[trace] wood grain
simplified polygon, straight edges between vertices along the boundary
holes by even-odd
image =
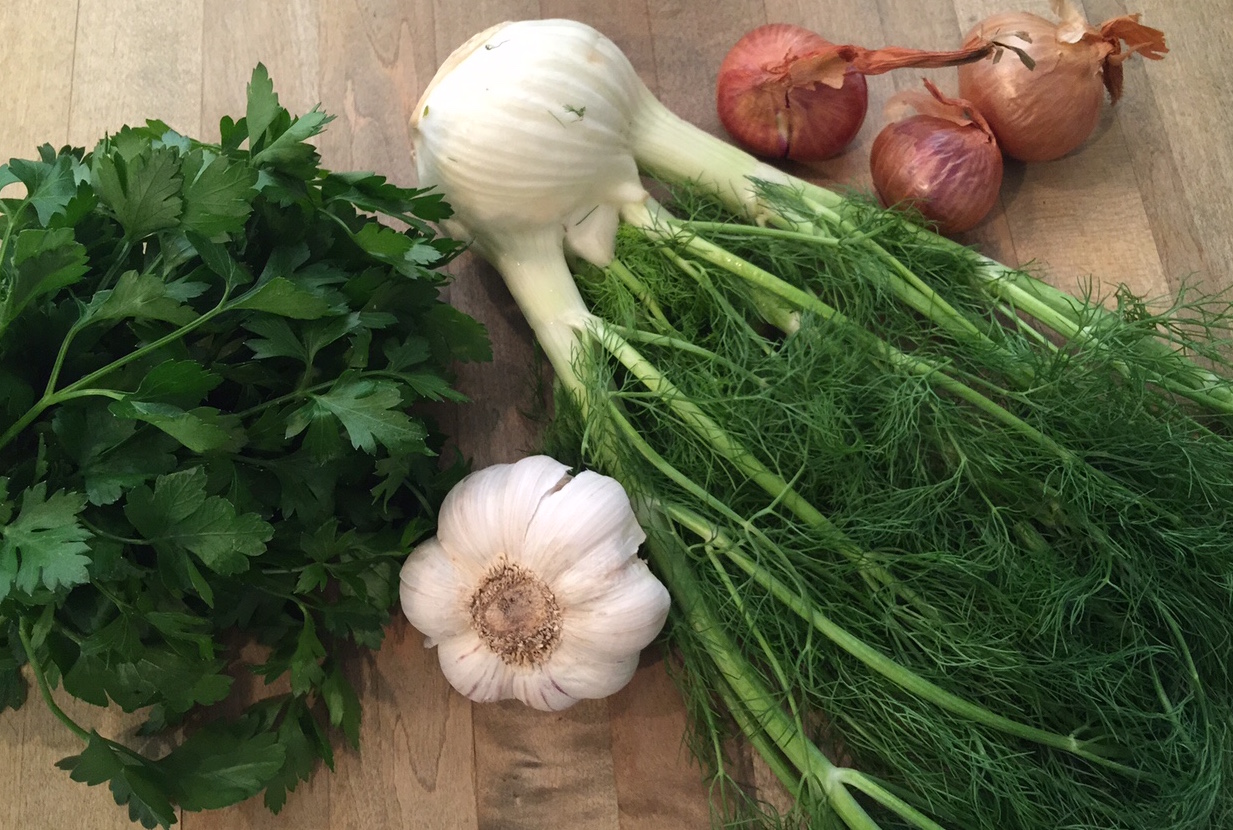
[[[184,134],[195,135],[201,132],[201,104],[204,81],[202,62],[203,0],[80,0],[78,5],[68,137],[71,144],[91,147],[98,139],[128,123],[143,123],[146,118],[158,118]]]
[[[44,4],[22,3],[0,5],[0,36],[7,42],[0,54],[0,76],[8,80],[8,94],[0,116],[0,158],[32,157],[40,144],[47,143],[57,147],[67,143],[72,83],[77,7],[75,0],[58,0]],[[40,770],[35,780],[55,777],[49,766],[73,750],[68,734],[61,734],[56,720],[31,690],[31,702],[18,712],[9,712],[0,717],[0,757],[5,773],[0,779],[0,828],[21,828],[27,816],[48,805],[36,794],[31,798],[31,783],[18,773],[27,768]],[[51,788],[51,808],[60,802],[68,819],[84,808],[112,814],[117,827],[123,823],[106,792],[84,793],[66,800],[58,786]]]
[[[245,112],[246,90],[254,67],[259,63],[264,65],[272,80],[281,104],[294,113],[305,112],[321,102],[320,75],[319,3],[315,0],[285,0],[276,4],[257,0],[204,0],[202,12],[201,59],[200,137],[204,140],[218,140],[218,121],[225,115],[237,117]]]
[[[1233,65],[1223,56],[1230,43],[1228,30],[1212,23],[1229,17],[1233,5],[1225,0],[1199,0],[1181,5],[1153,0],[1128,10],[1123,3],[1100,0],[1092,14],[1103,17],[1142,9],[1146,20],[1168,33],[1170,54],[1161,62],[1130,62],[1126,74],[1126,93],[1117,113],[1132,154],[1132,165],[1170,285],[1175,287],[1180,279],[1193,277],[1208,287],[1224,287],[1233,281],[1233,195],[1229,185],[1233,161],[1233,134],[1218,102],[1233,90]]]
[[[265,63],[283,103],[298,112],[319,104],[336,118],[315,142],[332,170],[375,170],[404,185],[416,182],[407,123],[416,101],[442,60],[471,34],[499,20],[567,16],[595,24],[621,46],[653,91],[683,118],[723,136],[712,102],[716,69],[726,50],[749,28],[771,20],[801,24],[836,42],[952,49],[978,18],[1007,7],[1003,0],[878,0],[864,4],[826,0],[645,0],[606,4],[580,0],[318,0],[6,0],[0,6],[0,72],[8,93],[0,102],[0,158],[31,155],[38,143],[91,145],[107,131],[154,116],[200,138],[214,138],[222,114],[240,115],[252,65]],[[710,820],[704,776],[685,750],[686,713],[656,650],[649,650],[632,684],[614,697],[548,716],[514,704],[472,706],[449,688],[417,632],[396,621],[379,653],[346,658],[365,705],[361,751],[340,750],[334,773],[323,770],[293,794],[280,816],[270,816],[258,801],[219,811],[182,816],[186,830],[413,828],[659,830],[706,827]],[[1001,204],[965,241],[1008,263],[1032,263],[1069,289],[1090,278],[1108,290],[1120,280],[1149,295],[1174,291],[1185,277],[1215,288],[1233,283],[1233,147],[1226,106],[1233,87],[1233,38],[1219,22],[1233,17],[1233,1],[1086,0],[1083,7],[1094,22],[1135,10],[1168,34],[1171,52],[1163,62],[1129,61],[1124,100],[1106,109],[1096,135],[1081,150],[1057,163],[1009,166]],[[459,382],[473,403],[440,412],[456,448],[477,467],[534,453],[551,404],[528,329],[497,275],[471,256],[452,264],[449,301],[486,324],[496,349],[492,363],[460,367]],[[0,830],[49,827],[116,828],[131,826],[105,790],[75,784],[53,764],[79,747],[34,695],[22,710],[0,714]],[[868,149],[880,127],[884,100],[926,74],[948,91],[956,90],[953,69],[870,77],[869,115],[855,144],[837,159],[791,169],[825,184],[867,189]],[[75,718],[109,735],[128,736],[137,719],[66,701]],[[1012,5],[1048,15],[1047,0],[1021,0]],[[767,783],[766,769],[751,766],[750,782]],[[263,693],[250,681],[244,694]]]
[[[644,653],[639,669],[628,687],[608,700],[612,725],[611,747],[616,785],[620,830],[667,830],[671,828],[699,828],[707,826],[709,813],[702,771],[695,762],[691,762],[686,740],[687,722],[675,685],[665,668],[662,655],[654,648]]]
[[[71,105],[77,19],[77,0],[53,0],[46,3],[7,3],[0,5],[0,36],[4,37],[4,47],[0,52],[0,77],[5,78],[7,89],[0,122],[0,147],[7,149],[6,159],[12,154],[32,155],[39,144],[47,143],[57,148],[68,142],[69,109]]]

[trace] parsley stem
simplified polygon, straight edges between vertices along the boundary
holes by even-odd
[[[0,436],[0,449],[4,448],[22,431],[50,407],[75,398],[93,395],[120,399],[125,395],[120,391],[89,387],[92,383],[125,366],[178,340],[220,314],[231,309],[228,287],[217,305],[188,323],[145,345],[80,378],[57,392],[52,391],[64,359],[69,341],[79,324],[71,328],[63,343],[42,398],[33,405]]]
[[[22,416],[0,435],[0,449],[6,447],[17,435],[34,421],[45,411],[51,407],[72,399],[92,396],[107,397],[116,400],[123,398],[124,394],[114,390],[95,388],[67,390],[58,393],[46,394],[26,411]]]
[[[4,433],[0,435],[0,449],[5,447],[23,430],[35,420],[49,407],[56,401],[46,395],[33,405],[16,421],[7,428]]]
[[[20,622],[18,628],[19,637],[43,699],[49,710],[71,731],[79,738],[88,743],[91,738],[90,733],[78,724],[60,708],[53,698],[50,686],[36,656],[36,651],[31,640],[28,620],[23,618]]]
[[[120,400],[125,397],[125,393],[116,390],[104,388],[87,388],[70,392],[66,391],[54,395],[54,403],[58,404],[72,399],[86,397],[105,397],[114,400]]]
[[[329,380],[310,386],[297,389],[234,414],[239,418],[243,420],[270,408],[280,406],[286,403],[311,396],[336,384],[336,380]],[[385,370],[369,370],[364,373],[368,378],[386,378],[406,384],[407,380],[404,374],[397,372]]]
[[[121,536],[107,531],[83,517],[79,517],[80,522],[95,535],[128,545],[147,546],[152,546],[152,542],[148,539]],[[119,607],[128,605],[113,594],[104,589],[101,584],[95,584],[96,589]]]
[[[84,376],[65,387],[56,397],[78,391],[82,386],[86,386],[125,366],[182,338],[189,333],[230,308],[227,295],[225,292],[223,297],[215,307],[205,312],[190,322],[147,344]]]
[[[69,329],[60,345],[46,384],[44,392],[45,396],[53,393],[69,349],[70,345],[82,328],[90,322],[88,318],[83,318],[74,323]],[[101,284],[105,287],[110,287],[117,264],[126,259],[131,249],[131,242],[125,239],[122,244],[120,253],[109,269]]]
[[[237,413],[236,416],[242,420],[270,408],[279,406],[292,401],[310,396],[333,385],[335,381],[331,380],[322,382],[306,388],[293,390],[293,391],[276,397]]]
[[[116,276],[119,269],[127,259],[132,250],[132,243],[126,236],[123,240],[116,255],[100,283],[100,288],[105,289],[113,287],[113,280]]]
[[[29,204],[29,198],[26,198],[8,218],[2,238],[0,238],[0,261],[3,261],[4,256],[7,252],[8,245],[12,234],[13,228],[18,224],[18,220],[25,209]]]
[[[80,319],[69,328],[60,344],[43,393],[44,398],[53,395],[70,345],[83,326]]]

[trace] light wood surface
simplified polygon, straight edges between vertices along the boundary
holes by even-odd
[[[715,71],[727,48],[750,27],[769,21],[798,22],[837,42],[954,49],[964,31],[986,14],[1017,7],[1048,15],[1046,0],[869,0],[652,0],[607,3],[589,0],[5,0],[0,5],[0,158],[30,157],[39,143],[88,145],[123,124],[155,116],[196,137],[214,138],[221,114],[242,113],[246,82],[255,62],[266,63],[284,105],[299,113],[318,103],[337,117],[319,143],[329,168],[375,170],[402,184],[414,183],[406,118],[440,61],[472,33],[503,19],[570,16],[594,24],[624,48],[645,80],[669,107],[704,128],[722,135],[712,104]],[[450,690],[417,633],[398,622],[380,652],[350,665],[365,706],[361,752],[341,752],[335,773],[321,772],[274,818],[257,803],[180,818],[185,830],[405,828],[572,828],[664,830],[709,826],[706,786],[684,747],[685,715],[659,655],[650,651],[632,685],[614,697],[548,716],[514,704],[473,706]],[[1105,111],[1095,137],[1076,154],[1051,164],[1008,166],[1000,207],[964,240],[1007,263],[1032,263],[1060,286],[1073,289],[1089,278],[1109,289],[1121,281],[1150,296],[1165,295],[1186,279],[1214,288],[1233,284],[1233,39],[1228,30],[1233,0],[1145,0],[1128,6],[1118,0],[1090,0],[1082,5],[1093,22],[1136,10],[1167,35],[1171,51],[1163,62],[1129,61],[1124,100]],[[531,337],[501,283],[488,268],[466,257],[454,265],[450,301],[488,325],[497,355],[493,363],[465,368],[461,381],[475,403],[446,414],[457,443],[478,467],[535,451],[541,409]],[[53,762],[79,748],[34,696],[23,710],[0,715],[0,830],[131,827],[106,790],[73,783]],[[880,107],[896,89],[919,84],[919,72],[870,78],[870,115],[856,144],[840,158],[796,172],[841,186],[868,188],[868,148],[881,125]],[[107,735],[123,735],[134,719],[84,705],[69,705],[72,715]],[[954,70],[925,72],[946,91],[955,92]],[[751,767],[751,783],[766,779]]]

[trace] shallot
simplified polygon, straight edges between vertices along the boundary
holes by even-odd
[[[965,46],[997,41],[1029,60],[985,60],[959,66],[959,93],[985,115],[1004,153],[1024,162],[1050,161],[1068,154],[1086,142],[1098,125],[1105,90],[1114,104],[1121,97],[1123,78],[1122,63],[1133,53],[1157,61],[1167,52],[1163,32],[1140,24],[1138,14],[1118,16],[1094,28],[1069,0],[1050,0],[1059,23],[1025,12],[998,13],[977,24],[965,37]]]
[[[955,51],[933,52],[897,47],[869,49],[853,45],[835,45],[807,28],[776,22],[750,30],[730,49],[720,66],[717,85],[717,108],[721,123],[736,142],[757,156],[805,162],[824,160],[840,153],[857,136],[866,116],[868,96],[864,75],[877,75],[899,68],[949,66],[986,57],[997,48],[994,43],[976,40]]]
[[[939,232],[947,235],[968,230],[980,223],[997,202],[1003,175],[1002,155],[987,122],[969,102],[944,96],[932,82],[924,81],[929,93],[908,89],[892,97],[885,110],[890,122],[875,138],[870,156],[873,185],[883,205],[907,205],[936,225]]]
[[[838,154],[855,138],[863,123],[867,109],[867,86],[863,76],[848,66],[837,63],[829,67],[839,78],[801,79],[792,72],[806,56],[835,48],[830,42],[809,30],[786,24],[769,24],[750,31],[731,49],[720,66],[716,105],[722,125],[737,142],[764,157],[785,158],[799,161],[822,160]]]

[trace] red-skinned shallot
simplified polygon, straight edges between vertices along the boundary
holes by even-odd
[[[1105,90],[1115,104],[1122,93],[1122,62],[1135,52],[1158,61],[1167,51],[1163,33],[1138,23],[1139,14],[1120,16],[1094,28],[1069,0],[1051,0],[1059,24],[1030,13],[1012,12],[993,15],[975,26],[965,38],[965,45],[996,41],[1029,57],[1031,61],[986,59],[959,67],[959,93],[984,114],[1005,154],[1026,163],[1058,159],[1085,143],[1098,124]]]
[[[883,204],[909,206],[936,225],[939,232],[948,235],[966,231],[980,223],[997,202],[1003,175],[1002,155],[985,119],[967,101],[945,97],[932,82],[924,81],[930,94],[908,89],[893,96],[886,105],[886,116],[891,122],[877,135],[871,150],[871,170],[874,187]]]
[[[851,68],[836,64],[830,69],[838,74],[839,84],[832,79],[800,82],[791,76],[794,68],[810,55],[833,49],[834,45],[811,31],[786,24],[771,24],[749,31],[729,52],[720,66],[717,90],[717,108],[721,122],[735,141],[760,156],[804,161],[825,159],[836,155],[854,139],[863,123],[867,108],[867,87],[864,77]]]
[[[822,160],[837,155],[855,138],[863,123],[867,107],[867,88],[863,75],[881,74],[898,68],[950,66],[983,58],[996,48],[991,42],[972,43],[957,51],[933,52],[895,47],[869,49],[852,45],[837,45],[798,25],[778,23],[757,27],[743,36],[726,55],[718,72],[717,105],[720,122],[738,144],[758,156],[806,162]]]

